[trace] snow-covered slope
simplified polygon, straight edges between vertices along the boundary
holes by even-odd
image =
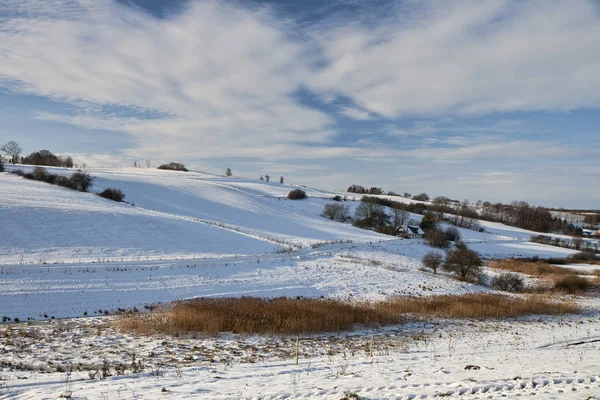
[[[309,198],[301,201],[286,200],[285,196],[294,186],[241,178],[228,178],[205,174],[140,169],[106,170],[90,170],[95,179],[92,191],[97,192],[109,187],[121,189],[133,205],[106,200],[92,193],[83,193],[21,178],[7,173],[0,173],[0,227],[0,315],[39,319],[45,314],[60,317],[79,316],[97,309],[111,310],[198,296],[309,296],[376,300],[395,295],[462,293],[487,289],[420,270],[422,257],[433,249],[419,239],[401,240],[323,218],[319,214],[334,194],[305,188]],[[574,251],[529,242],[527,232],[499,225],[486,227],[486,233],[460,229],[463,238],[471,247],[486,257],[563,256]],[[342,202],[353,213],[360,200]],[[49,168],[54,173],[69,175],[73,170]],[[412,214],[407,218],[419,221],[421,216]]]
[[[150,170],[131,169],[127,170],[90,170],[95,179],[92,191],[97,192],[109,187],[121,189],[126,195],[126,200],[135,206],[110,201],[88,193],[82,193],[43,183],[27,180],[8,174],[0,174],[0,190],[4,197],[0,205],[0,216],[3,226],[12,228],[0,243],[0,262],[47,262],[131,259],[148,259],[179,256],[183,258],[238,254],[259,254],[276,251],[283,242],[303,245],[326,241],[350,240],[359,242],[387,240],[387,237],[330,221],[319,216],[324,200],[316,199],[312,212],[307,213],[295,208],[290,200],[282,199],[293,188],[286,185],[232,178],[222,178],[205,174]],[[72,174],[72,169],[48,168],[51,172],[65,175]],[[309,196],[327,197],[326,193],[307,189]],[[32,168],[19,165],[19,169],[27,170]]]

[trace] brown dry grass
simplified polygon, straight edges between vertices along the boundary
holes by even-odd
[[[503,260],[494,260],[488,263],[488,267],[508,271],[520,273],[539,278],[542,280],[538,286],[529,288],[530,292],[540,293],[554,291],[554,290],[572,294],[577,293],[584,292],[589,289],[595,289],[600,288],[600,271],[587,271],[561,267],[550,264],[544,261],[527,261],[516,259],[505,259]],[[579,276],[590,276],[595,278],[591,279],[583,278],[579,278]]]
[[[454,295],[448,295],[416,298],[416,297],[399,298],[378,304],[377,308],[382,307],[393,312],[408,313],[415,315],[430,316],[455,319],[460,318],[478,319],[501,318],[513,318],[526,315],[554,315],[569,314],[578,312],[579,308],[575,303],[551,301],[548,297],[536,295],[514,297],[498,294],[478,293],[480,294]]]
[[[506,259],[502,260],[494,260],[489,263],[487,267],[525,274],[528,275],[540,277],[558,276],[575,275],[598,275],[595,273],[584,271],[578,271],[574,269],[555,266],[542,261],[533,262],[529,261],[524,261],[516,259]]]
[[[268,299],[246,297],[242,298],[201,298],[188,301],[177,302],[166,308],[153,313],[139,316],[127,316],[121,319],[120,326],[126,330],[133,330],[141,333],[155,331],[178,333],[187,332],[199,332],[214,333],[223,332],[246,333],[308,333],[349,330],[356,324],[371,326],[393,324],[399,322],[398,318],[370,307],[331,300],[278,298]]]
[[[580,309],[573,303],[555,302],[541,296],[513,297],[496,294],[471,294],[460,296],[439,296],[422,298],[410,297],[402,297],[376,303],[349,303],[331,300],[278,298],[274,299],[244,298],[198,299],[174,303],[167,307],[145,314],[132,314],[120,316],[119,325],[121,329],[142,334],[164,333],[179,334],[194,332],[210,333],[227,332],[254,334],[302,334],[351,330],[355,324],[366,326],[377,326],[398,324],[404,314],[450,318],[473,318],[477,319],[514,317],[533,314],[553,315],[575,313]]]

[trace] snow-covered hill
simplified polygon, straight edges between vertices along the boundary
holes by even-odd
[[[121,189],[131,204],[113,202],[90,193],[83,193],[5,173],[0,174],[0,227],[0,315],[24,318],[42,318],[44,314],[58,317],[79,316],[94,310],[124,308],[197,296],[304,296],[367,299],[378,299],[401,294],[421,294],[462,293],[487,289],[421,271],[421,257],[433,249],[418,239],[403,240],[356,228],[348,224],[328,220],[320,215],[324,205],[336,194],[304,188],[310,198],[303,200],[287,200],[286,195],[295,186],[241,178],[231,178],[199,173],[135,169],[91,169],[95,180],[91,192],[99,192],[108,187]],[[487,224],[485,233],[461,229],[464,240],[484,257],[561,256],[572,254],[570,250],[530,243],[528,232],[498,224]],[[52,173],[70,175],[72,170],[48,167]],[[344,202],[353,214],[359,199]],[[409,219],[420,220],[421,216],[410,214]],[[31,166],[16,166],[27,171]]]

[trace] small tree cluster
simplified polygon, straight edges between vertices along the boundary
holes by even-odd
[[[124,201],[125,195],[120,189],[110,188],[108,188],[103,191],[97,194],[101,197],[112,200],[117,202],[121,202]]]
[[[63,167],[72,168],[74,165],[74,160],[70,157],[65,157],[57,156],[51,152],[47,150],[40,150],[22,158],[21,162],[24,164],[37,165],[41,165],[59,167]]]
[[[425,238],[428,244],[433,247],[444,248],[449,248],[452,241],[453,242],[459,242],[461,238],[460,231],[454,227],[450,227],[444,231],[440,229],[429,229],[426,233]]]
[[[291,200],[298,200],[307,198],[306,192],[300,189],[293,189],[288,193],[287,198]]]
[[[373,229],[381,226],[385,226],[389,224],[389,217],[385,211],[383,206],[375,203],[366,203],[362,202],[356,209],[355,214],[355,220],[354,225],[365,229]]]
[[[366,188],[360,185],[351,185],[348,189],[347,191],[352,193],[365,194],[369,194],[380,195],[384,194],[383,188],[377,187]]]
[[[429,197],[426,193],[422,193],[417,195],[412,196],[412,199],[414,200],[421,201],[425,201],[423,202],[429,201],[430,198]]]
[[[349,218],[349,206],[341,204],[331,203],[327,203],[324,207],[323,211],[321,215],[332,220],[345,221]]]
[[[157,169],[165,170],[169,170],[182,171],[186,172],[189,170],[183,164],[175,162],[171,162],[169,163],[160,165]]]

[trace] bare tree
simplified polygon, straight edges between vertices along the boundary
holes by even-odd
[[[468,281],[476,281],[481,276],[481,267],[483,266],[483,262],[477,253],[469,249],[465,245],[461,245],[452,250],[448,251],[445,262],[442,268],[447,271],[456,274],[460,279]]]
[[[13,141],[9,141],[0,148],[0,152],[1,150],[6,155],[11,157],[11,161],[13,165],[17,162],[18,162],[18,158],[20,154],[21,154],[23,150],[22,149],[17,142]]]
[[[436,273],[437,275],[437,270],[441,265],[443,260],[443,256],[440,253],[436,252],[428,252],[422,259],[422,263],[425,267],[431,269],[435,275]]]
[[[282,175],[280,178],[280,184],[283,184],[284,182],[284,178]]]
[[[269,175],[265,175],[265,179],[267,183],[268,182],[270,181],[270,176]]]
[[[393,211],[393,221],[392,221],[394,230],[395,229],[397,229],[403,225],[407,218],[409,214],[409,212],[408,211],[394,208]]]
[[[232,175],[232,170],[229,168],[227,168],[226,171],[226,176],[231,177]]]
[[[146,165],[149,170],[151,166],[151,160],[149,159],[148,158],[145,162]]]

